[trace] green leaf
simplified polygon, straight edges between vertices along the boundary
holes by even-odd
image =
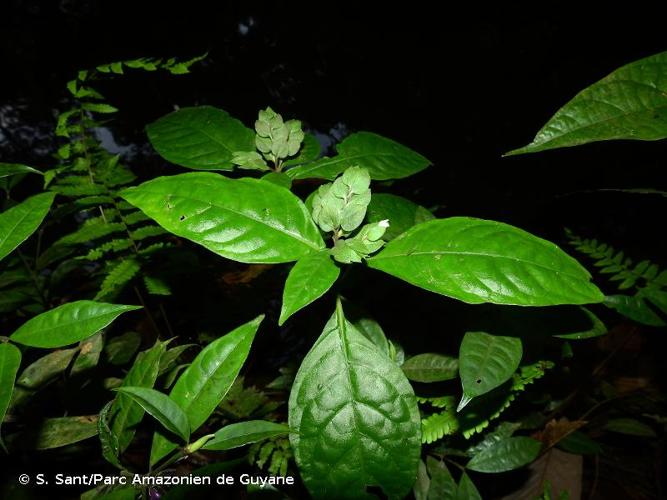
[[[109,363],[113,365],[122,365],[129,362],[135,354],[141,343],[141,336],[138,332],[130,331],[119,336],[109,339],[104,348],[104,352]]]
[[[121,259],[117,264],[112,265],[108,273],[105,277],[98,292],[94,298],[95,300],[110,299],[127,285],[140,270],[140,265],[137,259],[133,258]]]
[[[136,427],[141,421],[144,415],[144,411],[142,407],[128,396],[118,393],[114,403],[114,412],[115,416],[112,422],[112,431],[117,437],[121,453],[128,447],[134,436]],[[130,386],[152,388],[158,376],[160,361],[166,350],[166,343],[158,342],[148,350],[139,353],[132,366],[122,382],[123,387]]]
[[[0,427],[1,427],[13,393],[15,380],[21,361],[21,353],[19,349],[13,345],[8,343],[0,343]]]
[[[430,485],[430,478],[429,478],[426,466],[422,460],[420,460],[417,475],[417,479],[413,487],[413,493],[415,500],[427,500],[427,497]]]
[[[412,381],[425,383],[445,381],[456,378],[458,374],[458,359],[440,354],[430,353],[424,353],[408,358],[401,367],[408,379]]]
[[[278,324],[282,325],[291,315],[318,299],[334,284],[340,273],[340,269],[332,260],[328,252],[319,252],[302,258],[294,265],[287,278],[284,289],[282,306]]]
[[[78,350],[76,347],[71,349],[61,349],[50,352],[44,356],[40,357],[25,368],[17,380],[17,386],[23,389],[28,389],[35,390],[42,387],[53,378],[61,374],[67,369]]]
[[[126,312],[142,308],[135,306],[111,304],[84,300],[64,304],[30,319],[11,335],[11,339],[18,343],[32,347],[51,348],[66,346],[90,337],[113,322],[117,317]]]
[[[609,295],[604,298],[604,304],[608,307],[615,310],[622,315],[641,324],[652,326],[663,326],[667,323],[649,307],[641,296],[637,295],[633,296],[619,295]]]
[[[358,132],[347,137],[336,147],[338,155],[332,158],[326,157],[311,163],[286,170],[293,179],[320,178],[331,180],[349,167],[358,166],[367,169],[372,179],[377,180],[397,179],[410,176],[426,168],[431,164],[430,160],[410,149],[392,140],[370,132]]]
[[[110,463],[119,469],[123,468],[119,460],[120,450],[118,439],[116,435],[112,431],[109,423],[114,403],[114,400],[107,403],[100,412],[98,419],[98,434],[100,441],[103,457]]]
[[[224,257],[246,263],[280,263],[292,261],[325,248],[320,233],[304,205],[297,197],[287,190],[268,182],[247,178],[235,180],[211,173],[190,173],[175,176],[158,178],[122,192],[121,196],[155,220],[168,231],[195,242]]]
[[[391,357],[390,354],[390,349],[389,342],[381,326],[375,320],[368,318],[362,318],[354,323],[354,327],[377,347],[382,352]]]
[[[555,245],[507,224],[473,218],[456,217],[445,219],[437,219],[416,225],[398,238],[388,243],[383,250],[367,261],[369,266],[383,271],[427,290],[474,304],[486,302],[502,304],[540,306],[547,305],[592,303],[602,301],[603,295],[590,280],[590,274],[575,260]]]
[[[115,390],[129,396],[132,400],[136,402],[147,412],[160,422],[161,425],[174,434],[182,438],[184,442],[188,443],[190,435],[190,424],[186,415],[176,402],[166,395],[153,389],[141,387],[124,386],[116,389]]]
[[[386,219],[378,222],[366,224],[351,238],[341,239],[337,240],[334,246],[331,250],[331,254],[336,261],[344,263],[360,262],[371,254],[383,247],[386,242],[382,239],[386,230],[389,226],[389,222]]]
[[[202,449],[207,450],[214,450],[218,451],[232,449],[273,437],[284,435],[289,433],[289,427],[283,424],[259,420],[254,420],[227,425],[216,432],[214,437],[205,444]]]
[[[167,160],[178,165],[194,169],[207,170],[231,170],[234,165],[232,159],[236,151],[253,151],[255,148],[253,131],[247,128],[238,120],[230,116],[226,111],[208,106],[184,108],[166,115],[146,127],[150,142],[161,156]]]
[[[460,478],[458,487],[456,500],[482,500],[481,496],[474,484],[467,474],[464,471]]]
[[[70,375],[76,375],[87,371],[97,365],[104,345],[104,340],[102,332],[98,332],[98,333],[80,342],[79,353],[70,371]]]
[[[569,453],[580,455],[594,455],[602,453],[602,446],[586,434],[580,431],[574,431],[558,442],[557,447]]]
[[[426,459],[426,463],[431,479],[427,497],[428,500],[455,500],[457,492],[457,485],[450,473],[444,462],[429,456]]]
[[[20,164],[0,163],[0,178],[3,178],[19,174],[24,174],[33,173],[43,175],[43,173],[36,169],[25,165]]]
[[[428,444],[436,441],[447,435],[451,435],[455,433],[459,430],[459,423],[453,408],[450,408],[444,411],[432,414],[425,418],[421,421],[422,435],[422,443]]]
[[[47,214],[55,197],[55,193],[42,193],[31,197],[0,214],[0,260],[5,257],[29,237],[39,226]]]
[[[405,198],[391,194],[380,193],[378,194],[373,194],[368,208],[366,217],[368,222],[378,222],[384,220],[389,220],[389,226],[386,231],[384,237],[385,241],[390,241],[396,238],[415,225],[434,219],[432,213],[425,208]]]
[[[190,424],[191,431],[195,432],[209,417],[225,396],[236,378],[248,355],[253,339],[264,316],[261,315],[206,346],[197,356],[176,382],[169,397],[180,406],[187,416]],[[177,446],[166,437],[156,432],[151,451],[150,464],[154,464]]]
[[[578,94],[557,112],[537,134],[533,141],[525,147],[510,151],[507,155],[530,153],[557,148],[574,146],[596,141],[623,139],[648,140],[658,140],[667,137],[667,52],[663,52],[629,64],[620,68]]]
[[[458,408],[458,412],[473,398],[487,393],[510,379],[518,367],[522,356],[522,344],[520,339],[511,337],[496,336],[481,332],[467,332],[461,343],[459,357],[459,371],[464,394]]]
[[[607,422],[604,427],[606,430],[622,434],[634,436],[654,438],[658,436],[657,435],[653,428],[643,422],[630,418],[618,418],[616,419],[612,419]]]
[[[555,337],[565,339],[577,340],[593,338],[604,335],[608,332],[607,328],[603,322],[592,312],[586,308],[580,307],[581,311],[591,320],[591,327],[587,330],[574,333],[553,335]]]
[[[245,152],[234,152],[232,159],[233,163],[243,169],[258,170],[269,170],[269,167],[261,155],[255,151],[249,151]]]
[[[82,441],[96,435],[98,431],[97,426],[98,415],[81,416],[54,418],[45,419],[40,425],[36,433],[35,441],[30,443],[30,446],[40,450],[56,448]]]
[[[269,172],[260,178],[264,181],[270,182],[286,189],[290,190],[292,185],[292,181],[290,177],[283,173],[279,172]]]
[[[398,366],[345,320],[339,300],[336,312],[326,325],[322,334],[303,361],[295,379],[289,401],[290,440],[303,481],[314,497],[345,498],[367,497],[366,490],[367,486],[380,486],[390,498],[399,498],[407,494],[415,480],[420,456],[420,418],[414,394],[409,383]]]
[[[466,465],[467,469],[487,473],[498,473],[513,470],[521,467],[533,461],[539,454],[541,447],[540,441],[527,437],[510,437],[496,443],[474,456]]]

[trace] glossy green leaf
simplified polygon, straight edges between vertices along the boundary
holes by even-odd
[[[284,289],[282,307],[278,324],[281,325],[293,314],[316,300],[329,290],[340,274],[340,269],[333,261],[328,252],[318,252],[300,259],[291,270],[287,278]]]
[[[415,481],[420,453],[420,418],[413,391],[399,367],[359,332],[345,319],[339,302],[336,312],[326,325],[322,334],[303,361],[295,379],[289,401],[290,440],[303,481],[315,498],[366,498],[366,486],[379,486],[391,498],[399,498],[407,494]]]
[[[66,346],[85,339],[93,335],[113,322],[117,317],[126,312],[142,308],[135,306],[110,304],[86,300],[82,300],[64,304],[28,320],[11,335],[11,339],[18,343],[32,347],[51,348]]]
[[[268,182],[249,178],[234,180],[217,174],[201,172],[158,178],[122,192],[122,196],[129,202],[136,206],[170,232],[193,241],[226,258],[249,263],[280,263],[293,261],[324,248],[320,233],[302,202],[287,190]]]
[[[190,424],[186,415],[176,402],[166,395],[153,389],[141,387],[124,386],[116,389],[115,390],[130,397],[134,401],[139,404],[142,408],[160,422],[163,427],[181,438],[187,443],[190,436]]]
[[[384,220],[389,220],[389,226],[386,231],[384,237],[385,241],[391,241],[415,225],[434,219],[433,214],[425,208],[405,198],[391,194],[381,193],[372,195],[371,201],[368,207],[366,216],[368,222],[378,222]]]
[[[43,175],[40,171],[28,166],[20,164],[0,163],[0,178],[8,177],[13,175],[33,173]]]
[[[612,419],[607,422],[604,427],[606,430],[614,432],[633,436],[655,438],[657,435],[653,428],[646,424],[638,420],[630,418],[618,418],[616,419]]]
[[[170,394],[170,398],[180,406],[187,416],[190,424],[191,431],[195,432],[208,418],[223,399],[237,377],[248,355],[254,337],[264,316],[261,315],[224,336],[212,342],[203,349],[178,379]],[[151,452],[150,463],[155,464],[177,446],[165,436],[157,432],[154,436]]]
[[[527,146],[511,151],[507,155],[530,153],[557,148],[574,146],[596,141],[621,139],[652,140],[667,138],[667,52],[663,52],[629,64],[620,68],[578,94],[557,112],[537,134],[533,141]]]
[[[401,367],[408,379],[412,381],[425,383],[445,381],[456,378],[458,374],[458,361],[456,358],[434,353],[424,353],[408,358]]]
[[[0,427],[1,427],[13,393],[15,378],[21,362],[21,353],[19,349],[13,345],[8,343],[0,343]]]
[[[367,261],[369,266],[383,271],[422,288],[470,303],[490,303],[538,306],[564,304],[583,304],[603,301],[603,295],[590,280],[590,274],[575,260],[555,245],[512,226],[497,222],[465,217],[456,217],[445,219],[437,219],[414,226],[398,238],[388,243],[383,250]]]
[[[609,295],[604,298],[604,304],[608,307],[616,311],[626,317],[641,324],[652,326],[664,326],[666,323],[657,313],[653,311],[641,296]]]
[[[112,421],[112,431],[117,437],[121,453],[128,447],[134,436],[136,427],[141,421],[144,415],[144,410],[140,405],[132,400],[129,396],[119,393],[116,397],[114,404],[114,417]],[[160,361],[166,350],[166,343],[158,342],[151,348],[138,354],[131,368],[122,382],[122,386],[136,386],[149,388],[153,387],[158,376]]]
[[[428,500],[456,500],[457,489],[457,485],[444,462],[428,456],[426,460],[427,468],[431,479],[427,497]]]
[[[458,408],[459,412],[472,398],[485,394],[510,379],[519,366],[523,352],[521,340],[517,338],[491,335],[483,332],[467,332],[461,343],[459,355],[459,371],[463,389],[463,397]]]
[[[474,484],[467,474],[464,471],[460,478],[458,487],[457,492],[456,500],[483,500],[479,492]]]
[[[286,189],[291,189],[292,183],[292,179],[284,173],[278,172],[269,172],[261,177],[262,181],[270,182]]]
[[[55,418],[49,418],[42,421],[37,430],[34,442],[28,440],[24,441],[37,449],[46,449],[57,448],[85,440],[96,435],[98,431],[97,426],[98,415],[90,416],[79,416]]]
[[[415,484],[413,486],[413,493],[415,500],[427,500],[427,497],[430,485],[430,478],[429,478],[426,466],[422,460],[420,460],[418,468],[417,477]]]
[[[314,162],[287,170],[287,174],[294,179],[319,178],[331,180],[349,167],[358,166],[367,169],[372,179],[379,180],[397,179],[410,176],[428,167],[432,163],[428,159],[416,152],[392,140],[370,132],[357,132],[344,139],[336,148],[338,155],[332,158],[325,157]]]
[[[233,167],[232,158],[235,151],[255,151],[254,138],[255,134],[238,120],[230,116],[226,111],[208,106],[181,109],[164,116],[146,127],[150,142],[161,156],[172,163],[193,169],[208,170],[231,170]]]
[[[527,437],[510,437],[494,444],[488,448],[477,454],[469,461],[466,467],[471,470],[487,473],[498,473],[513,470],[521,467],[533,461],[539,454],[541,447],[540,441]]]
[[[55,193],[42,193],[37,195],[33,196],[1,213],[0,214],[0,260],[5,257],[29,237],[39,226],[47,214],[55,197]]]
[[[207,450],[216,450],[218,451],[232,449],[273,437],[289,434],[289,427],[285,425],[267,421],[257,420],[253,420],[227,425],[216,432],[214,437],[205,444],[202,449]]]

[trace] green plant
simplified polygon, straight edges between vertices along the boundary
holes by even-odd
[[[101,148],[89,132],[98,125],[92,114],[115,112],[89,84],[102,73],[121,73],[125,67],[185,73],[192,62],[142,60],[99,66],[96,72],[81,72],[68,86],[76,104],[58,118],[57,133],[68,141],[58,150],[58,166],[43,173],[48,191],[9,205],[0,215],[0,258],[4,258],[0,286],[9,291],[4,308],[22,318],[32,316],[0,345],[0,415],[19,413],[21,404],[67,369],[70,377],[95,367],[102,353],[113,367],[132,363],[124,376],[105,379],[109,401],[95,417],[56,417],[43,422],[35,442],[38,449],[65,446],[98,434],[104,458],[124,475],[143,469],[126,454],[146,411],[161,425],[152,435],[150,455],[141,477],[155,477],[203,452],[223,452],[250,444],[250,463],[273,474],[287,474],[293,457],[306,489],[316,498],[364,498],[378,487],[387,497],[446,498],[482,498],[473,481],[477,474],[496,474],[524,467],[569,438],[584,425],[551,425],[549,395],[534,391],[534,411],[502,420],[506,410],[531,392],[528,388],[564,362],[572,340],[603,335],[607,329],[589,309],[570,307],[584,318],[585,329],[556,332],[541,341],[537,352],[524,336],[503,331],[489,333],[472,328],[460,340],[458,352],[416,354],[408,357],[374,320],[345,315],[352,307],[336,291],[344,275],[366,266],[428,291],[469,304],[542,307],[605,303],[623,312],[616,297],[603,295],[587,270],[555,244],[506,223],[466,217],[437,218],[429,210],[397,195],[373,192],[384,181],[402,179],[424,170],[432,162],[404,145],[370,132],[355,132],[338,144],[335,157],[321,157],[318,141],[295,120],[286,120],[270,108],[260,111],[253,131],[224,111],[210,106],[179,109],[147,126],[148,137],[158,153],[173,164],[199,171],[159,177],[137,184],[133,173]],[[168,249],[182,245],[186,239],[223,258],[241,263],[268,265],[292,264],[285,282],[278,325],[299,320],[299,311],[325,296],[333,313],[296,372],[286,369],[265,391],[290,389],[287,423],[265,392],[244,386],[238,377],[263,319],[263,314],[209,343],[183,363],[191,344],[172,345],[149,310],[156,309],[169,329],[161,304],[149,305],[135,285],[135,293],[156,332],[149,344],[132,330],[109,338],[107,328],[121,314],[141,307],[104,303],[115,298],[140,275],[149,294],[170,294],[167,281],[153,271]],[[667,68],[667,52],[624,67],[575,97],[542,130],[531,144],[510,155],[618,138],[657,139],[667,136],[664,99]],[[572,243],[620,281],[623,289],[643,283],[633,301],[647,299],[664,312],[664,274],[646,261],[635,266],[609,247],[570,235]],[[83,273],[97,284],[79,291],[83,298],[54,307],[58,282],[73,272]],[[26,367],[19,376],[23,348],[55,349]],[[42,252],[43,222],[50,210],[58,237]],[[0,164],[3,179],[40,173],[28,166]],[[547,499],[562,492],[541,481],[530,491]],[[85,221],[63,237],[64,218],[74,214]],[[9,436],[9,449],[26,440],[20,431]],[[314,183],[320,184],[305,197],[294,194]],[[90,496],[103,496],[109,488],[91,490]],[[34,249],[33,260],[23,253],[26,248]],[[608,429],[629,428],[618,421]],[[141,343],[151,346],[134,356]],[[138,491],[123,488],[132,498]]]

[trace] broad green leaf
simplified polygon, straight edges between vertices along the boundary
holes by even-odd
[[[369,265],[424,289],[474,304],[488,302],[500,304],[537,306],[567,304],[583,304],[603,301],[603,295],[590,280],[590,274],[575,260],[555,245],[512,226],[497,222],[463,217],[433,220],[414,226],[398,238],[388,243],[383,250],[367,261]]]
[[[118,441],[121,453],[128,447],[134,436],[136,427],[141,421],[144,415],[144,410],[140,405],[132,400],[129,396],[119,393],[116,397],[114,404],[114,416],[111,428]],[[161,359],[165,352],[167,343],[158,342],[151,348],[138,354],[131,368],[121,383],[123,387],[134,386],[152,388],[157,378]]]
[[[13,393],[15,378],[21,362],[21,352],[17,347],[9,343],[0,343],[0,429],[1,427]]]
[[[32,347],[51,348],[66,346],[85,339],[93,335],[113,322],[117,317],[126,312],[142,308],[137,306],[111,304],[84,300],[64,304],[28,320],[11,335],[11,339],[18,343]]]
[[[458,374],[458,359],[440,354],[430,353],[424,353],[408,358],[403,364],[401,368],[409,380],[422,383],[438,382],[456,378]]]
[[[425,208],[405,198],[391,194],[380,193],[378,194],[373,194],[368,208],[366,217],[368,222],[378,222],[384,220],[389,220],[389,226],[386,231],[384,237],[385,241],[391,241],[415,225],[434,219],[432,213]]]
[[[202,449],[207,450],[226,450],[239,447],[269,438],[284,435],[289,433],[289,427],[283,424],[259,420],[254,420],[227,425],[216,432],[214,437],[205,444]]]
[[[652,326],[664,326],[666,323],[660,316],[649,307],[641,296],[609,295],[604,298],[604,304],[608,307],[615,310],[622,315],[641,324]]]
[[[8,177],[13,175],[22,174],[33,173],[43,175],[40,171],[31,167],[24,165],[20,164],[0,163],[0,178]]]
[[[146,127],[150,142],[161,156],[167,160],[178,165],[194,169],[207,170],[231,170],[233,167],[232,158],[235,151],[255,151],[254,132],[247,128],[238,120],[230,116],[226,111],[208,106],[181,109],[164,116]]]
[[[325,157],[314,162],[286,170],[293,179],[320,178],[331,180],[349,167],[358,166],[367,169],[372,179],[377,180],[383,180],[403,178],[414,174],[428,167],[432,163],[428,159],[416,152],[392,140],[370,132],[357,132],[344,139],[336,148],[338,155],[332,158]]]
[[[655,438],[657,436],[652,427],[638,420],[630,418],[619,418],[615,419],[612,419],[607,422],[604,427],[607,430],[618,433],[634,436]]]
[[[531,143],[524,147],[511,151],[506,155],[512,155],[537,152],[550,149],[574,146],[596,141],[623,139],[648,140],[658,140],[667,137],[667,52],[662,52],[621,67],[604,78],[581,92],[557,112],[537,134]]]
[[[322,334],[303,361],[295,379],[289,401],[290,440],[303,481],[314,498],[367,498],[367,486],[380,486],[389,498],[400,498],[408,493],[415,480],[420,456],[420,419],[415,397],[409,383],[397,365],[345,320],[339,301],[336,312],[326,325]]]
[[[667,314],[667,290],[661,290],[656,287],[647,287],[642,289],[639,293],[640,296],[647,300],[656,307],[664,314]]]
[[[284,289],[282,306],[278,324],[281,325],[293,314],[321,297],[334,284],[340,273],[340,269],[333,261],[328,252],[319,252],[299,259],[291,270],[287,278]]]
[[[190,436],[190,424],[186,415],[176,402],[166,395],[153,389],[141,387],[124,386],[116,389],[120,393],[128,395],[132,400],[136,402],[147,412],[160,422],[161,425],[174,434],[180,437],[187,443]]]
[[[458,487],[457,492],[456,500],[482,500],[481,496],[474,484],[467,474],[464,471],[460,478]]]
[[[304,205],[297,197],[287,190],[268,182],[249,178],[234,180],[217,174],[201,172],[158,178],[122,192],[123,197],[156,221],[168,231],[195,242],[224,257],[245,263],[280,263],[293,261],[324,248],[321,235]]]
[[[444,462],[428,456],[426,460],[427,468],[431,479],[427,497],[428,500],[455,500],[457,492],[457,485]]]
[[[87,439],[96,435],[98,431],[97,426],[98,415],[92,415],[90,416],[77,416],[71,417],[49,418],[42,421],[37,430],[34,442],[26,441],[30,442],[30,446],[39,449],[48,449],[61,447]]]
[[[262,180],[266,182],[270,182],[279,186],[287,189],[291,189],[292,181],[290,177],[283,173],[279,172],[269,172],[261,177]]]
[[[306,133],[300,150],[296,156],[283,162],[283,167],[290,167],[307,163],[317,160],[320,156],[321,150],[321,145],[315,136],[310,133]]]
[[[488,448],[477,454],[469,461],[466,467],[471,470],[487,473],[498,473],[513,470],[521,467],[533,461],[539,454],[541,447],[540,441],[527,437],[510,437],[494,444]]]
[[[248,355],[254,337],[264,316],[260,316],[241,326],[224,336],[212,342],[203,349],[178,379],[170,394],[170,398],[180,406],[187,416],[190,424],[191,431],[195,432],[208,418],[223,399],[237,377]],[[160,433],[155,433],[151,451],[150,464],[154,464],[175,448],[176,444]]]
[[[463,389],[463,396],[458,408],[459,412],[472,398],[485,394],[510,379],[519,366],[522,355],[522,344],[520,339],[516,338],[491,335],[483,332],[467,332],[464,336],[460,346],[459,359],[459,371]]]
[[[29,237],[39,226],[47,214],[55,197],[55,193],[42,193],[37,195],[33,196],[5,211],[0,214],[0,260],[5,257]]]
[[[574,333],[562,334],[554,335],[554,337],[565,339],[578,340],[592,338],[604,335],[608,332],[607,328],[603,322],[592,312],[584,307],[580,307],[581,311],[591,320],[591,327],[590,329]]]
[[[114,400],[107,403],[100,412],[98,419],[98,433],[103,457],[110,463],[119,469],[123,468],[119,460],[120,450],[118,439],[111,429],[110,425],[111,415],[114,404]]]

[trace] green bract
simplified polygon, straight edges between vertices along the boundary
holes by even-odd
[[[321,229],[326,232],[338,231],[351,232],[361,224],[365,216],[367,207],[371,200],[370,179],[367,170],[359,167],[351,167],[332,183],[321,186],[314,197],[312,207],[312,216]]]

